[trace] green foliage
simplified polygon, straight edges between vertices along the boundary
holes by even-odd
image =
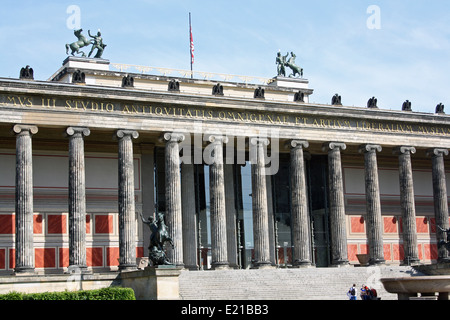
[[[113,287],[108,287],[110,288],[105,288],[93,290],[67,291],[61,292],[54,292],[34,293],[28,294],[16,292],[15,291],[5,294],[0,294],[0,300],[135,300],[134,292],[131,288]]]

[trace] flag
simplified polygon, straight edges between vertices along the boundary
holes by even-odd
[[[193,42],[192,29],[190,25],[190,45],[191,61],[191,66],[194,62],[194,44]]]

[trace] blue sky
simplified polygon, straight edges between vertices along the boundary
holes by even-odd
[[[62,1],[41,1],[2,0],[0,12],[0,77],[18,78],[20,68],[28,64],[34,69],[36,80],[46,80],[59,68],[66,57],[65,44],[75,41],[73,31],[66,25],[71,16],[66,10],[71,4],[80,7],[80,22],[85,33],[100,30],[107,45],[103,57],[114,63],[119,63],[189,70],[189,11],[192,15],[192,26],[195,48],[194,70],[270,78],[276,75],[275,59],[277,52],[294,52],[314,92],[310,102],[329,104],[333,95],[339,92],[344,105],[364,107],[370,97],[377,96],[379,108],[399,110],[406,99],[410,100],[414,111],[433,112],[438,102],[446,104],[446,112],[450,115],[450,2],[446,0],[423,1],[351,0],[283,1],[224,0],[204,1],[196,0],[84,1],[80,0]],[[372,5],[379,7],[379,16],[367,9]],[[378,22],[379,29],[368,28],[368,22]]]

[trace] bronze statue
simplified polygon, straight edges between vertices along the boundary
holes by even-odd
[[[88,33],[90,37],[94,39],[95,40],[91,40],[92,42],[92,47],[88,55],[88,57],[90,57],[94,49],[97,49],[97,52],[94,58],[101,58],[102,55],[105,47],[106,47],[106,44],[103,43],[103,40],[101,36],[101,32],[99,31],[98,30],[97,35],[92,36],[90,33],[90,30],[88,30]]]
[[[158,213],[156,220],[150,217],[146,221],[141,214],[141,218],[144,224],[148,225],[151,231],[149,250],[149,258],[153,263],[154,266],[161,265],[173,265],[167,258],[164,249],[164,245],[167,241],[172,247],[174,246],[173,241],[169,236],[167,228],[164,221],[164,214]]]
[[[277,54],[276,62],[277,66],[277,75],[280,76],[284,76],[285,78],[286,74],[285,67],[289,67],[292,71],[292,73],[288,76],[291,77],[297,77],[295,76],[303,77],[303,70],[301,67],[297,66],[295,62],[296,56],[293,52],[290,53],[291,55],[288,61],[287,59],[289,53],[288,53],[284,56],[283,57],[279,51]]]
[[[444,105],[441,103],[440,103],[436,106],[435,113],[443,114],[445,113],[444,110]]]
[[[440,240],[438,244],[438,248],[441,248],[443,245],[446,249],[446,250],[450,252],[450,242],[448,241],[449,237],[450,239],[450,227],[449,229],[445,229],[438,225],[437,226],[441,232],[445,233],[446,237],[444,237],[448,240],[442,240]]]
[[[34,80],[34,72],[32,68],[28,65],[24,68],[21,68],[20,73],[19,79],[25,79]]]
[[[377,105],[377,99],[374,97],[373,97],[369,99],[367,105],[368,108],[378,108]]]
[[[341,100],[341,96],[337,94],[336,94],[332,97],[332,101],[331,104],[334,105],[342,105]]]
[[[71,54],[73,55],[81,53],[83,58],[84,57],[86,56],[84,52],[79,49],[90,44],[91,43],[81,32],[84,30],[80,29],[76,29],[78,30],[74,30],[74,34],[78,39],[79,40],[70,44],[66,44],[66,54],[68,54],[69,47],[71,50]]]
[[[277,54],[276,62],[277,66],[277,75],[280,76],[284,76],[285,78],[286,74],[285,69],[286,61],[288,54],[285,55],[287,56],[282,56],[280,50]]]
[[[403,103],[402,107],[402,111],[412,111],[411,104],[412,103],[408,100],[407,100]]]

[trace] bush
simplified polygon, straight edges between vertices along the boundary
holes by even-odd
[[[113,287],[108,287],[110,288],[105,288],[93,290],[67,291],[61,292],[55,292],[33,293],[29,294],[16,292],[11,292],[7,294],[0,294],[0,300],[135,300],[134,292],[131,288]]]

